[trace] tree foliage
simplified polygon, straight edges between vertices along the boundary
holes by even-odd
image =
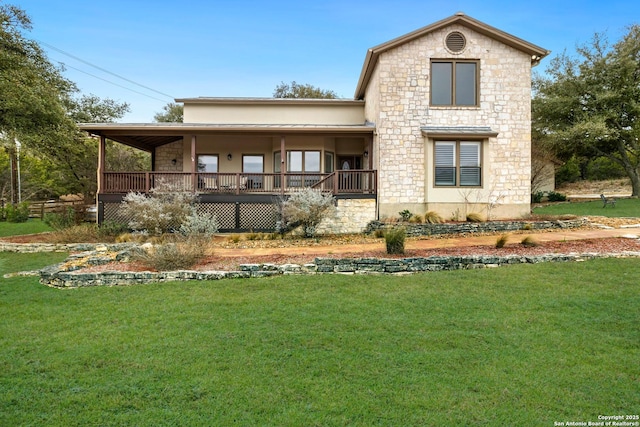
[[[183,105],[174,103],[169,103],[163,107],[163,111],[155,114],[154,119],[155,122],[168,122],[179,123],[183,122],[184,113],[184,109]]]
[[[331,99],[339,98],[334,91],[321,89],[310,84],[298,84],[295,80],[290,83],[281,82],[275,89],[273,95],[274,98],[308,98]]]
[[[590,43],[578,47],[575,57],[565,52],[552,60],[544,76],[538,75],[534,80],[533,119],[533,133],[561,159],[566,160],[576,156],[588,158],[602,156],[621,166],[631,180],[634,197],[640,195],[640,24],[628,27],[628,32],[616,43],[610,44],[604,35],[596,34]]]
[[[129,106],[108,99],[103,100],[93,95],[74,97],[78,91],[75,84],[62,76],[63,69],[52,64],[38,44],[24,35],[33,28],[27,13],[15,5],[0,4],[0,142],[13,163],[17,160],[16,139],[22,143],[21,162],[28,167],[23,168],[22,182],[27,196],[48,197],[69,193],[81,193],[92,198],[96,188],[97,143],[79,130],[77,122],[110,122],[121,117],[129,110]],[[6,189],[3,185],[3,197]]]

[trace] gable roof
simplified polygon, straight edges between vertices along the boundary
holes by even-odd
[[[542,58],[548,55],[550,51],[486,24],[462,13],[463,12],[459,12],[454,15],[394,39],[384,43],[368,49],[355,93],[355,99],[363,99],[368,84],[380,54],[433,32],[454,24],[459,24],[476,31],[486,36],[494,39],[523,52],[530,54],[532,66],[537,65]]]

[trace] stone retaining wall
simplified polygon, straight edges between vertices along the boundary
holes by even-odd
[[[531,222],[523,221],[496,221],[477,223],[472,223],[468,222],[462,223],[420,224],[402,224],[394,223],[390,224],[379,221],[374,221],[368,224],[365,233],[371,233],[379,229],[386,229],[401,226],[405,228],[407,236],[425,236],[451,234],[469,234],[518,231],[524,230],[565,229],[580,228],[589,222],[585,219],[563,221],[559,220],[555,221],[535,221]]]
[[[186,270],[166,272],[130,272],[108,271],[96,273],[87,273],[80,270],[74,270],[78,264],[72,259],[39,271],[41,284],[59,288],[73,288],[91,286],[111,286],[145,284],[164,282],[202,280],[215,280],[237,278],[251,278],[298,274],[406,274],[435,271],[487,268],[519,264],[533,264],[543,262],[558,262],[581,261],[598,258],[621,257],[640,257],[640,252],[627,252],[619,254],[598,254],[594,253],[576,254],[554,254],[530,256],[511,255],[507,256],[438,256],[395,259],[361,258],[336,259],[330,258],[316,258],[314,263],[302,265],[294,264],[246,264],[240,266],[240,271],[196,271]],[[94,257],[94,262],[99,263],[101,257],[104,262],[114,261],[118,255]],[[78,260],[83,255],[76,255]]]

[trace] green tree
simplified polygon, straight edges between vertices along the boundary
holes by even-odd
[[[540,137],[540,142],[549,146],[560,159],[604,157],[621,166],[632,182],[632,196],[640,196],[640,25],[631,25],[624,36],[612,46],[603,34],[596,34],[589,44],[578,46],[576,56],[570,56],[565,52],[553,59],[546,71],[546,75],[539,75],[534,78],[533,121],[533,132]]]
[[[309,84],[299,84],[293,80],[290,84],[282,82],[275,88],[273,95],[274,98],[309,98],[332,99],[338,98],[337,94],[333,91],[329,90],[324,90]]]
[[[169,103],[163,107],[163,111],[155,114],[154,119],[155,122],[168,122],[179,123],[183,122],[184,110],[183,105],[174,103]]]

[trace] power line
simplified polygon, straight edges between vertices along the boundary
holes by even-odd
[[[90,76],[108,83],[125,89],[143,96],[163,102],[165,102],[165,100],[140,92],[130,88],[111,81],[90,73],[75,67],[69,65],[61,61],[57,61],[58,63],[67,68],[69,68]]]
[[[128,82],[135,85],[156,93],[169,98],[175,99],[175,97],[165,93],[156,90],[147,86],[141,84],[122,76],[105,69],[80,58],[74,55],[64,51],[56,47],[44,42],[36,40],[39,43],[47,47],[60,53],[76,60],[89,66]],[[130,89],[116,84],[116,85],[132,91],[138,93],[140,93]],[[101,79],[110,83],[112,83],[107,80]],[[92,74],[86,73],[90,75]]]

